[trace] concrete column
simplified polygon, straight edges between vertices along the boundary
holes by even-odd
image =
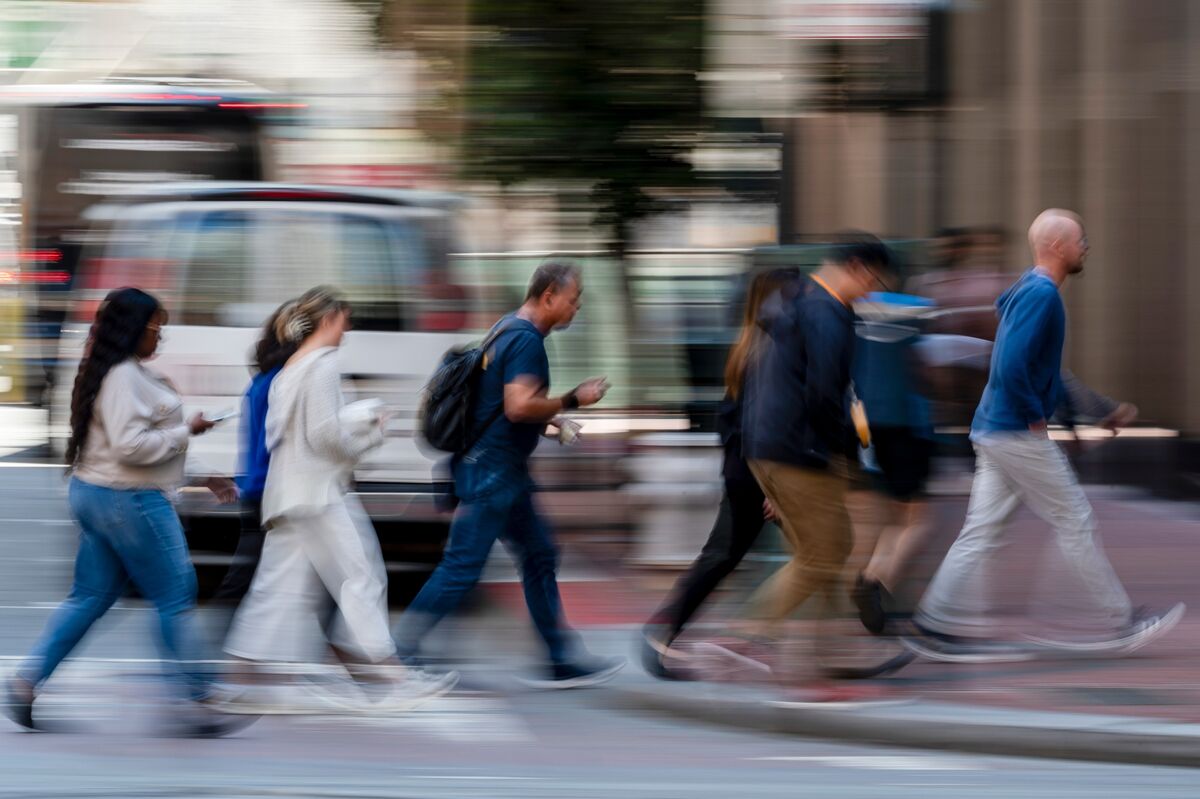
[[[1084,35],[1081,110],[1083,129],[1080,155],[1083,166],[1080,212],[1084,217],[1092,250],[1085,277],[1075,281],[1069,304],[1071,316],[1071,366],[1081,377],[1101,390],[1114,391],[1118,382],[1123,347],[1122,314],[1117,287],[1118,269],[1130,254],[1129,227],[1120,223],[1118,209],[1124,164],[1115,154],[1128,151],[1132,134],[1123,118],[1120,79],[1115,73],[1122,68],[1121,5],[1125,0],[1096,0],[1081,21]]]
[[[1182,226],[1180,232],[1179,258],[1184,267],[1179,293],[1183,323],[1180,351],[1182,359],[1182,411],[1179,424],[1184,431],[1193,435],[1200,433],[1200,314],[1195,311],[1200,308],[1200,138],[1193,133],[1200,131],[1200,49],[1194,46],[1187,49],[1183,86],[1185,93],[1183,130],[1192,134],[1184,139],[1181,169],[1183,177]],[[1200,6],[1189,2],[1183,27],[1185,42],[1200,42]]]
[[[1001,1],[957,6],[950,21],[951,53],[951,99],[947,116],[948,153],[946,217],[938,225],[1009,224],[1011,201],[1011,141],[1007,119],[1007,95],[1012,80],[1006,65],[1012,57],[1008,20],[1013,6]]]
[[[1043,55],[1042,44],[1041,5],[1035,0],[1016,0],[1012,3],[1013,13],[1009,20],[1012,44],[1015,56],[1010,63],[1010,77],[1012,89],[1009,95],[1008,123],[1013,141],[1013,157],[1011,177],[1012,195],[1011,218],[1016,220],[1019,229],[1028,223],[1044,206],[1041,189],[1041,151],[1039,136],[1043,122],[1041,114],[1041,77],[1039,68]]]
[[[908,237],[923,235],[934,228],[934,195],[943,188],[938,183],[945,178],[935,172],[934,149],[937,145],[938,121],[934,115],[926,113],[894,114],[887,119],[886,163],[887,180],[882,192],[886,205],[886,220],[878,232],[886,235]]]
[[[798,185],[797,210],[799,217],[798,232],[802,234],[825,234],[849,227],[881,232],[887,226],[887,141],[888,117],[882,113],[833,113],[799,118],[796,122],[795,177]]]

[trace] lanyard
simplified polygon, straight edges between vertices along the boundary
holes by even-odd
[[[810,279],[815,282],[833,297],[846,307],[849,307],[840,294],[835,291],[828,285],[826,281],[816,274],[810,275]]]

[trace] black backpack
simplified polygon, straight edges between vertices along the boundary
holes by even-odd
[[[470,449],[503,412],[503,402],[483,426],[475,433],[471,411],[475,404],[484,356],[501,334],[511,326],[513,320],[509,319],[495,326],[479,346],[454,348],[446,352],[439,366],[427,384],[420,411],[421,434],[426,442],[436,449],[453,454],[462,454]]]

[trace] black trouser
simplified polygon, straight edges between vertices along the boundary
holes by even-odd
[[[261,558],[265,535],[261,523],[261,499],[243,499],[241,509],[241,528],[238,544],[230,566],[222,582],[214,595],[215,600],[240,601],[248,591]]]
[[[736,568],[756,540],[764,525],[763,511],[764,495],[756,481],[752,480],[725,480],[725,492],[717,519],[699,556],[675,585],[670,600],[652,617],[650,624],[668,626],[668,641],[676,637],[720,582]]]

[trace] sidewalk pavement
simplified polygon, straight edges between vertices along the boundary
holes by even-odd
[[[1194,577],[1200,557],[1200,510],[1195,505],[1154,500],[1123,490],[1089,489],[1108,554],[1135,604],[1164,610],[1178,600],[1188,603],[1190,612],[1174,630],[1139,652],[1125,658],[1065,658],[985,665],[914,662],[891,676],[841,684],[860,702],[805,702],[797,686],[657,681],[642,672],[634,644],[639,626],[661,600],[670,579],[627,573],[578,583],[566,580],[562,589],[568,618],[609,654],[626,654],[632,662],[620,679],[595,700],[611,708],[614,692],[623,707],[749,729],[827,739],[995,754],[1191,766],[1200,766],[1200,586]],[[1067,606],[1081,604],[1056,556],[1047,525],[1023,511],[1014,518],[1011,543],[996,562],[997,612],[1016,631],[1047,632],[1046,621],[1077,618]],[[910,593],[915,598],[955,536],[965,512],[966,497],[940,497],[933,507],[937,538],[916,571]],[[723,619],[737,616],[727,597],[718,598],[699,624],[695,639],[718,633]],[[486,588],[498,603],[519,612],[520,597],[507,586],[491,585]]]
[[[612,684],[587,694],[598,708],[637,710],[759,731],[834,740],[1011,755],[1200,767],[1200,587],[1195,578],[1200,515],[1195,506],[1142,499],[1125,493],[1091,492],[1110,557],[1135,602],[1164,608],[1176,601],[1187,601],[1192,611],[1178,627],[1134,656],[1121,659],[1050,660],[988,665],[912,663],[892,676],[844,684],[868,701],[853,703],[798,703],[795,686],[709,682],[671,683],[655,680],[642,670],[635,647],[640,626],[662,600],[675,575],[625,571],[605,550],[582,539],[566,541],[561,587],[567,617],[594,653],[627,655],[631,662]],[[534,666],[540,654],[515,575],[500,568],[488,576],[467,614],[447,620],[430,640],[429,654],[463,669],[466,687],[503,694],[523,691],[511,677]],[[1047,619],[1039,605],[1023,617],[1032,597],[1069,598],[1071,592],[1044,546],[1050,537],[1044,524],[1026,514],[1014,519],[1012,543],[997,563],[998,604],[1003,615],[1029,625]],[[152,610],[140,602],[124,600],[78,654],[84,658],[107,658],[110,671],[157,671],[153,639],[145,634]],[[731,589],[715,598],[692,634],[699,639],[719,632],[725,619],[736,618],[743,595],[762,577],[761,563],[731,577]],[[943,498],[934,503],[936,538],[913,578],[918,588],[936,566],[960,525],[966,498]],[[28,648],[53,606],[49,604],[5,608],[4,651],[13,661]],[[212,607],[201,613],[219,629],[220,611]]]

